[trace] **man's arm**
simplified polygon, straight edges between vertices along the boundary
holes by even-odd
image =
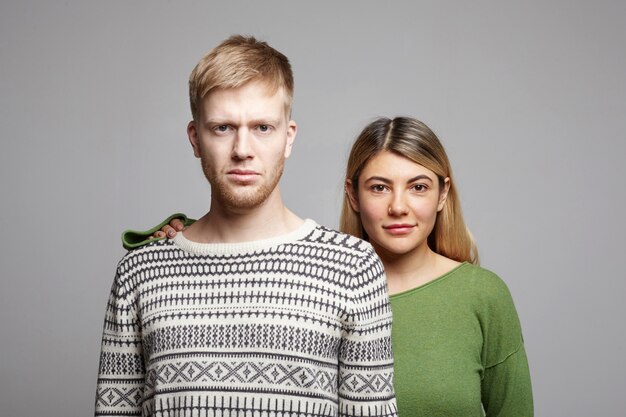
[[[352,293],[352,306],[343,333],[339,356],[339,415],[343,417],[362,416],[397,417],[397,409],[393,385],[393,358],[391,344],[391,328],[392,318],[383,266],[370,246],[360,265],[355,267],[354,285]]]
[[[132,290],[123,283],[118,271],[115,278],[107,305],[105,317],[98,377],[95,410],[95,416],[138,416],[142,414],[141,406],[143,398],[145,374],[145,367],[142,348],[141,328],[136,311],[136,301]]]

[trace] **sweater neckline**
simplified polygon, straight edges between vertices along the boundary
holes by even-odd
[[[175,246],[189,253],[197,255],[238,255],[271,248],[281,244],[294,242],[303,238],[310,234],[318,225],[313,219],[305,219],[302,225],[293,231],[288,233],[270,238],[252,241],[232,243],[203,243],[191,241],[185,237],[183,233],[178,233],[172,240]]]
[[[398,299],[407,296],[409,296],[415,293],[426,289],[440,282],[453,275],[457,272],[465,267],[465,266],[470,265],[468,262],[463,262],[450,270],[436,278],[428,282],[413,288],[391,295],[390,296],[390,300]]]

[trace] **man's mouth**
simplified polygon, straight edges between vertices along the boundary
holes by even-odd
[[[232,169],[227,172],[227,177],[236,182],[241,183],[249,183],[255,181],[260,175],[259,173],[253,170],[243,169]]]

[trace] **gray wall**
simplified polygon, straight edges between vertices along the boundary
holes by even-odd
[[[146,228],[175,210],[199,217],[208,207],[208,187],[187,142],[185,127],[189,117],[185,79],[201,55],[228,35],[241,32],[263,38],[290,57],[296,74],[295,116],[300,132],[282,183],[285,200],[295,212],[330,226],[337,226],[343,165],[352,139],[367,122],[379,115],[413,115],[429,124],[447,146],[460,187],[466,217],[479,243],[483,265],[501,275],[512,291],[522,322],[531,366],[537,416],[619,416],[626,407],[625,284],[623,263],[626,137],[626,1],[499,1],[358,2],[239,2],[107,1],[2,1],[0,5],[0,182],[1,186],[0,311],[0,413],[3,417],[80,416],[92,414],[103,312],[117,260],[124,254],[118,237],[122,228]]]

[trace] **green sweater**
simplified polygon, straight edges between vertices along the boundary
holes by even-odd
[[[490,271],[465,263],[446,274],[422,286],[391,296],[393,315],[392,341],[395,365],[395,385],[399,417],[429,416],[455,416],[472,417],[477,416],[524,417],[533,416],[533,403],[529,372],[519,321],[510,293],[502,280]]]
[[[399,417],[470,417],[479,416],[498,417],[533,417],[533,403],[529,371],[518,317],[510,294],[504,282],[492,272],[470,264],[464,263],[446,274],[422,286],[390,296],[393,315],[392,339],[395,368],[395,389]],[[159,225],[147,231],[126,231],[122,236],[123,245],[128,249],[145,245],[149,236],[175,217],[181,218],[187,226],[195,221],[178,213],[169,217]]]

